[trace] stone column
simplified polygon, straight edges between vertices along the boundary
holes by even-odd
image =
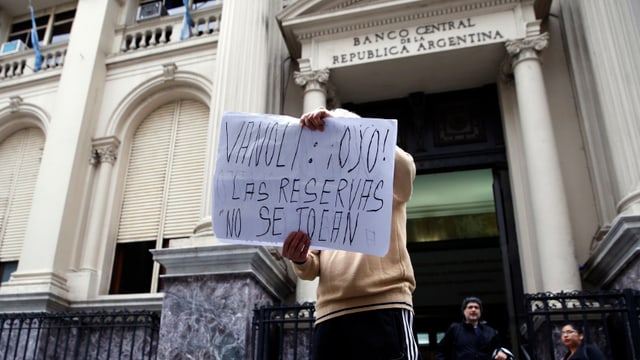
[[[68,295],[66,273],[72,262],[72,248],[75,243],[80,215],[83,185],[87,168],[87,154],[91,147],[91,135],[95,127],[96,113],[106,77],[105,49],[110,49],[114,36],[121,2],[108,0],[79,0],[63,68],[57,88],[58,97],[50,120],[37,181],[23,244],[23,249],[17,270],[0,289],[2,297],[20,306],[30,303],[26,307],[32,310],[44,310],[65,308]]]
[[[329,79],[329,69],[311,70],[308,60],[300,60],[300,71],[294,73],[294,79],[297,85],[304,87],[303,112],[308,112],[320,107],[326,107],[327,91],[326,86]],[[298,278],[296,288],[296,300],[298,303],[313,302],[317,300],[317,290],[318,280],[309,281]]]
[[[640,134],[640,122],[637,117],[640,111],[638,80],[640,82],[640,70],[636,62],[640,54],[640,27],[637,16],[639,7],[636,0],[623,0],[610,3],[594,0],[572,1],[579,7],[586,39],[590,50],[588,55],[592,62],[593,75],[598,91],[598,101],[601,107],[600,125],[607,139],[605,143],[609,154],[609,169],[613,174],[613,190],[618,214],[631,215],[640,215],[640,149],[638,138]],[[592,24],[602,24],[596,30]]]
[[[636,63],[640,55],[640,3],[636,0],[622,0],[611,2],[592,0],[567,0],[560,2],[562,20],[566,33],[566,42],[574,78],[580,111],[595,189],[600,208],[600,226],[604,234],[593,246],[594,250],[584,267],[583,277],[593,286],[607,288],[637,283],[640,272],[640,187],[640,151],[639,133],[640,95],[640,69]]]
[[[211,235],[211,186],[218,143],[218,137],[220,124],[223,113],[232,111],[264,113],[266,109],[269,85],[269,67],[274,66],[270,61],[269,55],[268,40],[272,30],[265,22],[275,17],[274,10],[279,1],[234,0],[225,2],[222,11],[220,32],[215,65],[214,85],[210,115],[210,129],[209,133],[213,137],[209,140],[206,190],[204,195],[205,199],[201,222],[196,229],[196,235]]]
[[[94,139],[92,152],[91,163],[95,168],[97,181],[94,190],[94,195],[90,212],[91,216],[82,249],[82,255],[79,269],[81,281],[78,285],[75,290],[84,292],[89,298],[98,294],[97,284],[99,283],[100,276],[103,271],[103,265],[100,260],[104,258],[105,245],[107,240],[108,227],[104,227],[105,211],[108,207],[109,186],[111,181],[113,166],[117,157],[118,149],[120,143],[119,139],[114,136],[100,138]]]
[[[548,44],[548,33],[506,42],[506,49],[511,56],[516,89],[520,124],[522,131],[522,138],[530,191],[530,199],[535,232],[535,239],[539,253],[543,290],[552,292],[577,290],[581,289],[579,270],[574,250],[571,226],[550,113],[539,54]]]

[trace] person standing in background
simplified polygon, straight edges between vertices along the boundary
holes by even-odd
[[[569,359],[574,360],[604,360],[605,358],[603,353],[594,345],[585,343],[584,340],[584,334],[582,326],[572,322],[564,324],[561,331],[561,337],[563,344],[567,347],[568,351],[562,359],[567,360]]]
[[[496,330],[491,327],[481,320],[482,312],[482,301],[477,297],[468,297],[463,300],[461,309],[463,314],[464,321],[452,323],[442,339],[438,344],[436,354],[436,360],[469,360],[473,359],[482,360],[505,360],[513,358],[512,352],[500,346],[500,339]]]

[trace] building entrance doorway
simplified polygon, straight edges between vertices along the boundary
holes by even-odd
[[[398,119],[398,145],[413,155],[417,169],[413,196],[407,208],[408,221],[407,228],[408,246],[416,276],[417,288],[414,294],[414,304],[416,312],[415,325],[418,341],[425,359],[432,359],[436,345],[451,322],[462,320],[461,303],[466,296],[479,296],[483,301],[483,319],[500,332],[504,347],[517,348],[517,315],[523,294],[508,172],[496,85],[436,94],[413,93],[404,98],[356,104],[350,103],[343,106],[365,117]]]

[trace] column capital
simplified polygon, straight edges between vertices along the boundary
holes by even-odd
[[[304,107],[305,111],[309,111],[319,106],[327,106],[330,108],[340,107],[340,102],[336,95],[333,85],[329,82],[330,72],[328,68],[313,70],[310,59],[298,59],[300,71],[294,72],[294,80],[296,84],[304,88]]]
[[[329,69],[324,69],[316,70],[298,71],[294,72],[294,79],[297,85],[302,86],[326,86],[329,80]]]
[[[520,62],[529,59],[539,59],[539,52],[548,46],[549,37],[549,33],[543,33],[538,35],[525,37],[521,39],[507,40],[505,46],[508,53],[512,58],[512,67],[514,67]]]
[[[117,137],[113,136],[108,136],[110,137],[105,137],[93,139],[92,144],[92,151],[90,161],[91,165],[96,165],[105,162],[113,165],[117,157],[117,154],[120,143],[120,141]]]

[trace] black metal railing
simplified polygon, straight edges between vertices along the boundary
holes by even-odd
[[[573,292],[525,294],[525,305],[526,313],[521,320],[519,345],[513,349],[519,349],[518,359],[531,360],[552,360],[561,358],[567,350],[561,341],[561,327],[568,322],[580,323],[584,329],[585,341],[598,345],[607,359],[626,360],[635,360],[640,359],[640,322],[640,290],[632,289],[590,292],[586,291]],[[287,359],[310,359],[311,344],[315,309],[313,303],[261,307],[254,310],[252,326],[252,358],[256,360]]]
[[[589,343],[593,343],[601,349],[607,359],[626,360],[640,360],[640,291],[633,289],[589,292],[584,291],[567,293],[542,293],[525,295],[527,312],[521,332],[523,347],[532,360],[560,359],[567,350],[561,341],[561,328],[565,323],[570,322],[581,324],[584,330],[585,340]]]
[[[0,313],[0,360],[37,359],[156,359],[157,353],[160,318],[158,314],[150,311],[117,311],[119,312],[69,313]]]
[[[315,308],[313,303],[304,303],[263,307],[254,309],[252,325],[252,335],[253,359],[259,360],[282,359],[310,359],[310,354]]]

